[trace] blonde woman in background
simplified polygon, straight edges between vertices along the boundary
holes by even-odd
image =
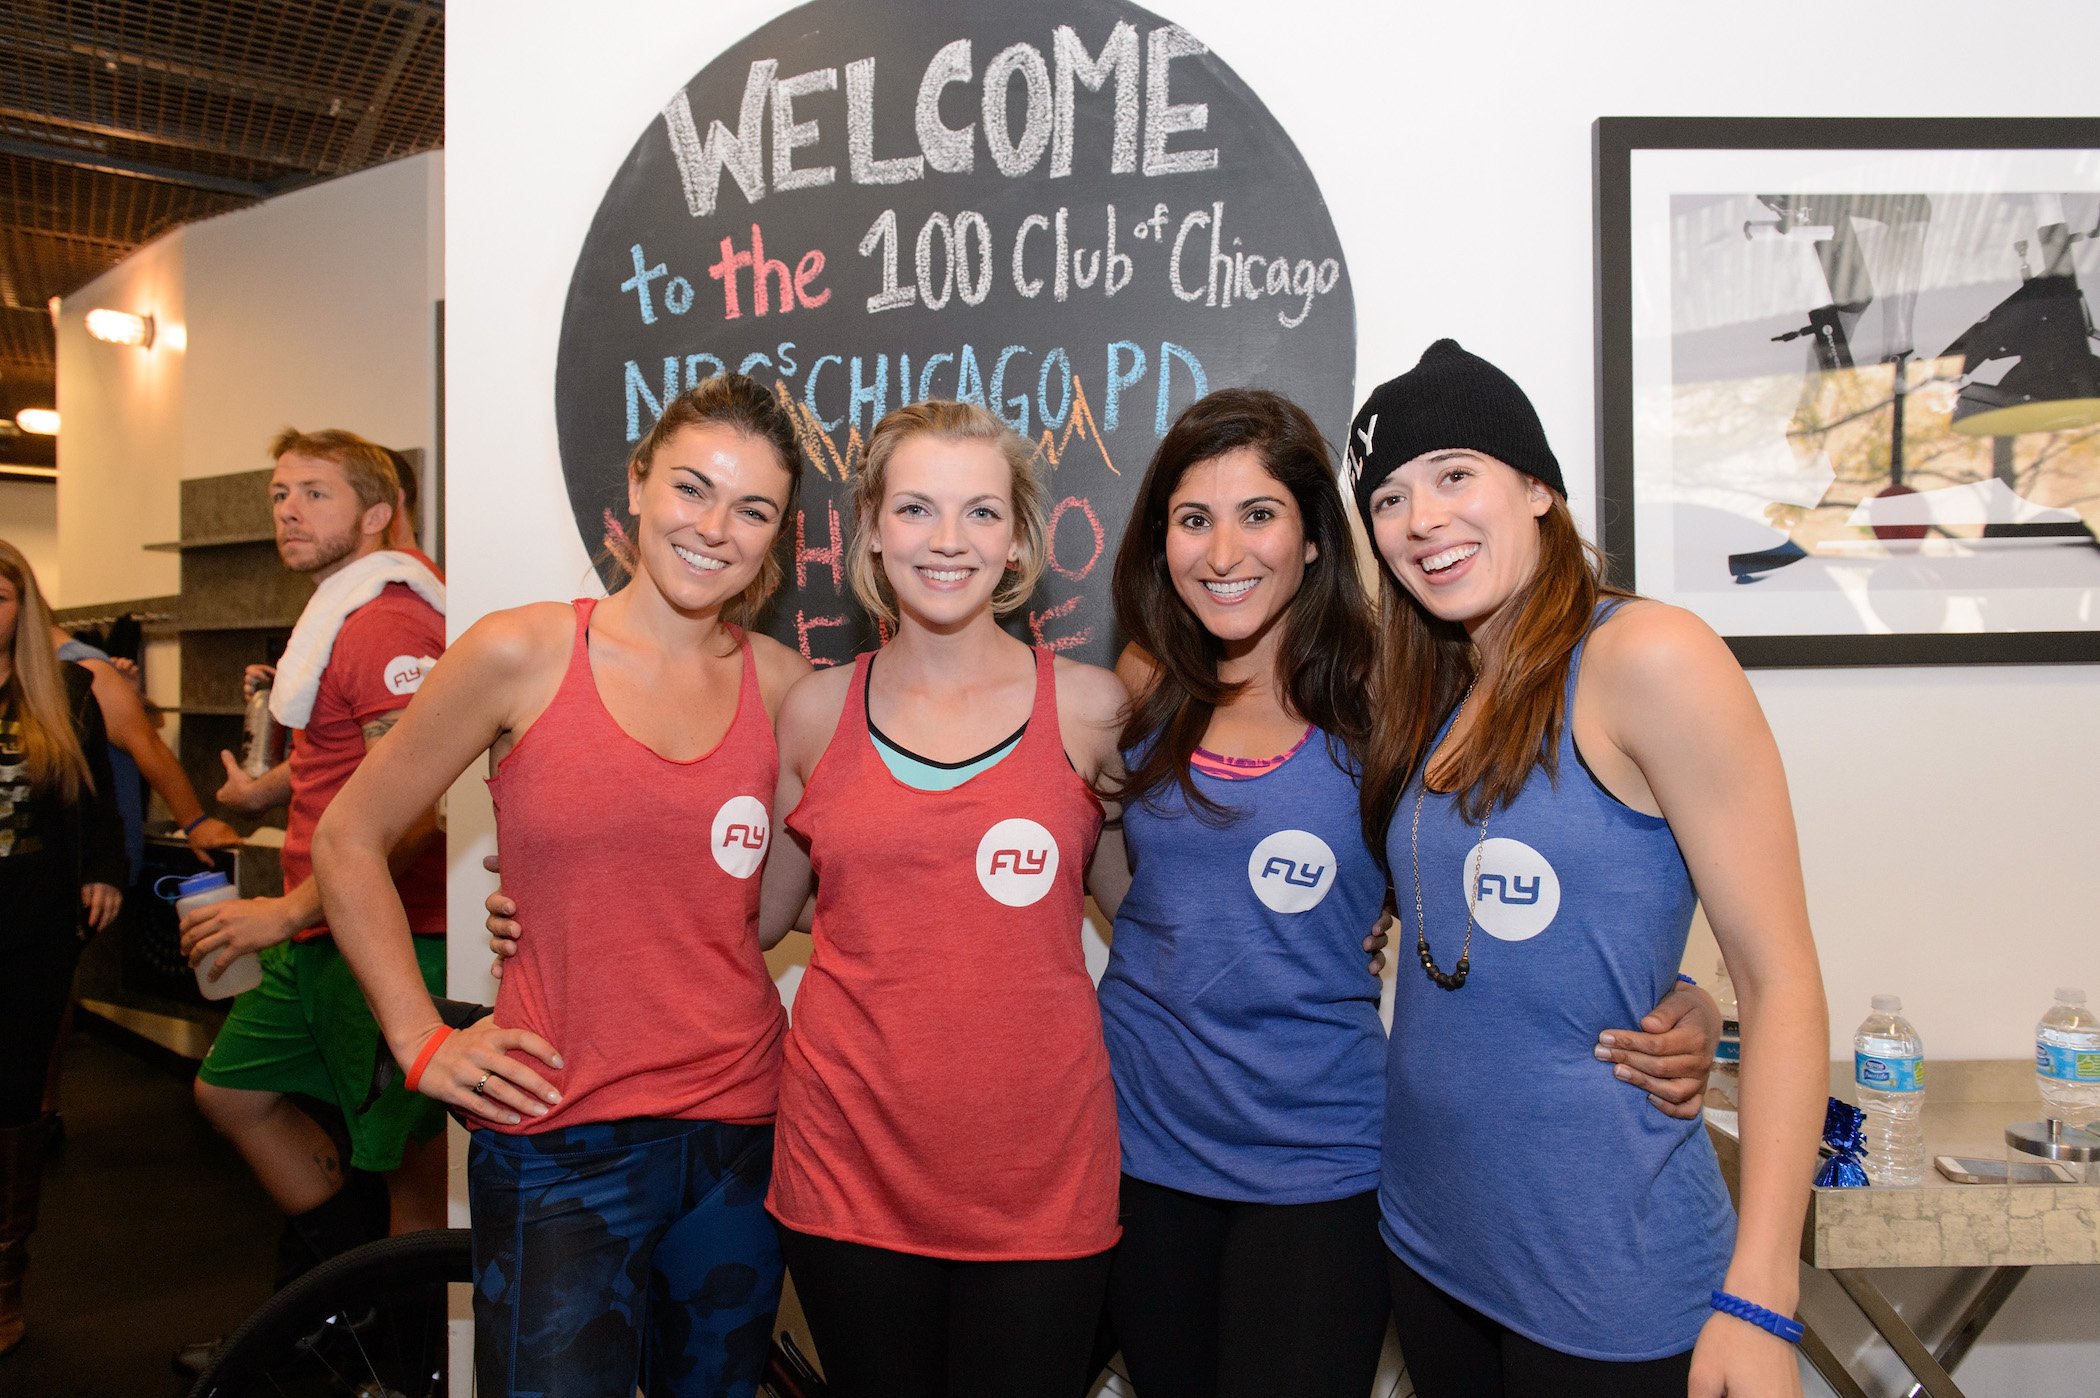
[[[40,1119],[47,1067],[58,1036],[85,930],[106,928],[119,909],[128,868],[106,751],[107,737],[86,669],[57,659],[50,641],[53,619],[25,556],[11,544],[0,540],[0,1140],[0,1355],[12,1350],[24,1336],[23,1283],[28,1261],[27,1242],[36,1220],[45,1129]]]

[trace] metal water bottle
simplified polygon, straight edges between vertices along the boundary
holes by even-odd
[[[260,778],[274,766],[279,728],[270,711],[271,685],[260,685],[250,695],[246,703],[244,723],[244,748],[241,768],[249,777]]]

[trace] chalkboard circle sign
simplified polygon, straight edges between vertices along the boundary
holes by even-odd
[[[559,447],[576,527],[593,554],[625,519],[624,461],[671,394],[727,368],[774,386],[802,426],[807,465],[799,515],[785,526],[794,557],[766,628],[817,663],[838,663],[875,640],[847,587],[841,548],[854,523],[848,500],[860,443],[884,411],[921,398],[959,398],[991,407],[1035,445],[1048,466],[1054,521],[1051,564],[1035,597],[1010,623],[1020,636],[1100,664],[1115,658],[1109,567],[1145,468],[1168,422],[1208,389],[1265,386],[1295,399],[1338,438],[1353,406],[1354,310],[1351,280],[1322,195],[1293,143],[1255,95],[1195,34],[1120,0],[995,7],[930,0],[815,0],[750,33],[671,94],[613,176],[577,259],[563,314],[555,378]]]

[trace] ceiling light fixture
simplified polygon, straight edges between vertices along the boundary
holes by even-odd
[[[43,436],[55,436],[59,434],[60,416],[56,410],[48,408],[24,408],[16,414],[15,423],[25,433]]]
[[[98,308],[88,311],[85,318],[85,327],[92,337],[104,342],[150,349],[154,338],[154,322],[152,317],[111,309]]]

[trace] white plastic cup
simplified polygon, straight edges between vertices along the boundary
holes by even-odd
[[[229,998],[256,987],[261,982],[262,972],[258,955],[253,952],[243,953],[228,963],[223,950],[218,956],[198,963],[194,969],[199,992],[207,999],[216,1000]],[[156,895],[172,901],[179,919],[197,909],[238,898],[238,893],[223,872],[214,871],[182,878],[169,875],[155,882]],[[215,979],[209,977],[213,967],[224,965],[224,972]],[[171,882],[174,886],[172,899],[166,888]]]

